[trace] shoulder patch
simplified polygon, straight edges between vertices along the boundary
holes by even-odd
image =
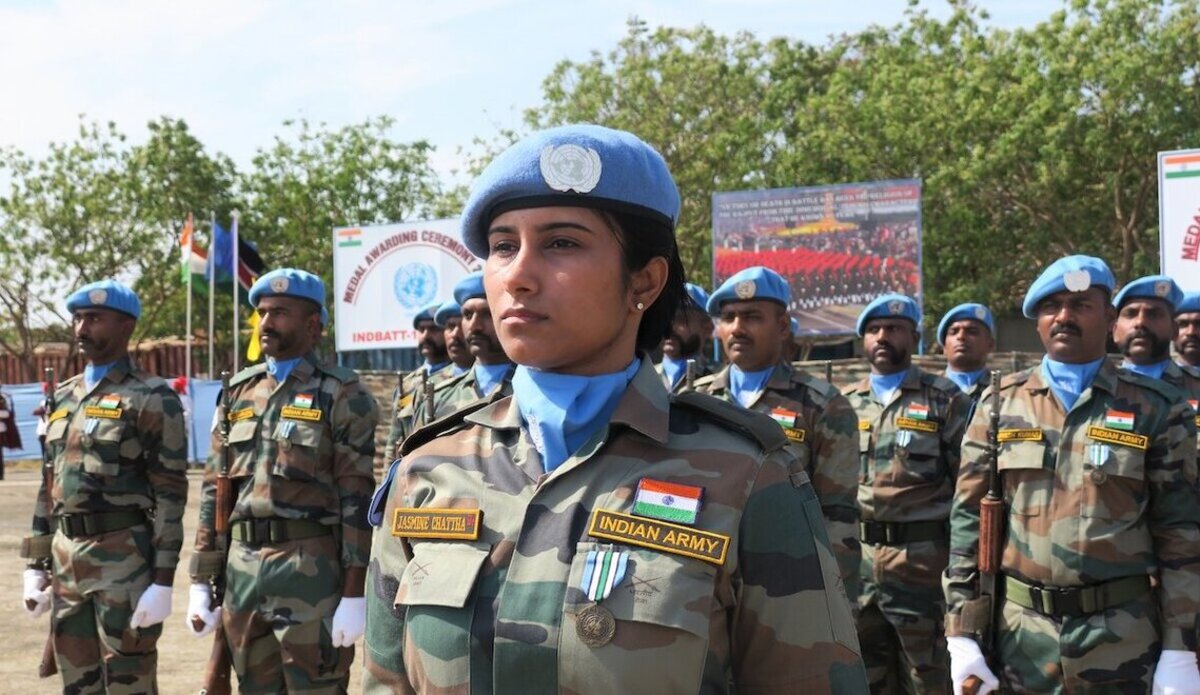
[[[724,401],[702,393],[691,391],[672,395],[671,400],[672,405],[682,405],[727,425],[757,441],[764,451],[771,452],[782,448],[787,445],[788,441],[781,427],[767,415],[748,410],[738,405]]]
[[[321,365],[319,368],[323,373],[344,384],[350,383],[358,381],[358,374],[352,369],[336,365]]]
[[[262,374],[266,373],[266,365],[265,362],[242,370],[233,376],[230,380],[230,385],[232,386],[249,381],[251,379]]]

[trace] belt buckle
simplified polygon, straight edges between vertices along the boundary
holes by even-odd
[[[890,545],[897,545],[898,529],[897,524],[886,522],[883,524],[885,544]]]
[[[279,519],[269,519],[266,523],[268,543],[275,545],[282,543],[286,540],[286,521]]]
[[[1048,617],[1054,617],[1055,613],[1056,603],[1054,595],[1055,592],[1042,587],[1030,586],[1029,591],[1031,601],[1034,605],[1035,612]]]

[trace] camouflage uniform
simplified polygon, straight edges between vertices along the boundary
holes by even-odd
[[[403,464],[388,502],[385,526],[369,577],[365,692],[580,693],[686,693],[865,692],[866,685],[848,603],[837,589],[837,572],[812,487],[787,451],[781,431],[762,417],[696,393],[670,397],[646,360],[605,426],[550,475],[523,429],[514,399],[492,397],[416,433],[405,443]],[[591,535],[588,524],[631,511],[636,486],[646,478],[704,487],[702,507],[693,527],[679,527],[728,551],[718,561],[708,549],[688,556],[661,548],[668,539],[625,542]],[[610,642],[589,646],[579,634],[591,603],[579,586],[590,551],[610,548],[629,554],[627,575],[600,604],[616,618]],[[432,507],[459,514],[460,540],[444,540],[448,534],[412,534],[405,519]],[[654,519],[621,515],[631,528],[646,528]]]
[[[1094,586],[1117,581],[1129,587],[1101,589],[1094,611],[1045,607],[1039,612],[1021,606],[1029,591],[1010,588],[998,616],[994,654],[1002,684],[1021,693],[1106,692],[1149,692],[1160,649],[1195,649],[1200,607],[1200,510],[1196,493],[1195,426],[1189,409],[1173,387],[1104,365],[1068,415],[1053,394],[1038,367],[1002,379],[999,464],[1008,519],[1002,558],[1003,584],[1014,582],[1053,588]],[[962,444],[963,460],[952,512],[951,562],[946,574],[947,634],[979,638],[990,612],[978,597],[976,563],[979,533],[979,501],[987,491],[989,475],[986,453],[989,411],[978,407]],[[1113,413],[1133,414],[1130,431],[1114,427]],[[1051,603],[1070,603],[1058,594]]]
[[[464,373],[449,379],[443,380],[434,387],[434,410],[433,419],[439,419],[470,403],[490,395],[481,393],[475,370],[471,368]],[[413,405],[413,421],[422,421],[426,416],[424,400]],[[505,396],[512,393],[510,380],[513,372],[511,368],[508,374],[499,385],[499,389]]]
[[[425,365],[415,370],[403,375],[400,380],[400,384],[394,395],[390,429],[386,444],[385,455],[388,461],[398,457],[400,447],[407,436],[417,427],[423,424],[416,416],[416,408],[423,408],[425,396],[423,392],[421,376],[425,369]],[[439,385],[455,378],[451,366],[448,364],[431,375],[427,379],[435,388]]]
[[[859,604],[859,634],[873,691],[889,691],[897,687],[924,692],[943,692],[949,689],[948,656],[943,632],[944,602],[939,579],[948,559],[948,532],[946,526],[959,465],[959,449],[971,402],[950,380],[910,367],[893,400],[885,406],[874,398],[867,378],[842,390],[858,413],[860,464],[858,498],[862,520],[862,586]]]
[[[66,692],[142,693],[156,691],[157,642],[162,624],[131,631],[129,621],[141,595],[158,574],[159,582],[170,586],[179,557],[183,533],[181,520],[186,501],[186,433],[180,400],[164,380],[139,370],[127,356],[116,363],[89,393],[81,374],[62,383],[56,391],[57,408],[49,417],[46,444],[54,460],[54,490],[39,489],[32,525],[34,538],[44,545],[50,533],[53,573],[52,624],[55,654]]]
[[[1176,388],[1184,394],[1184,398],[1196,413],[1195,422],[1200,429],[1200,367],[1180,366],[1173,362],[1168,365],[1161,378],[1165,382]],[[1198,442],[1198,451],[1200,451],[1200,442]]]
[[[225,577],[227,584],[222,620],[242,692],[341,692],[346,686],[353,648],[333,648],[329,626],[341,596],[344,570],[367,566],[371,530],[364,515],[374,483],[372,467],[377,407],[352,370],[319,365],[314,354],[307,354],[280,385],[262,364],[242,371],[231,380],[230,411],[219,408],[216,417],[229,417],[230,472],[235,498],[231,519],[232,536]],[[223,458],[220,437],[215,435],[203,486],[196,550],[207,551],[214,549],[215,481]],[[288,540],[265,538],[268,524],[287,531]],[[255,519],[258,537],[246,537]]]
[[[962,392],[970,399],[972,403],[978,403],[982,394],[990,382],[990,372],[985,372],[981,378],[967,390]],[[948,380],[950,378],[944,374]]]
[[[848,400],[831,385],[784,361],[776,367],[759,398],[748,407],[756,412],[792,419],[790,426],[780,422],[789,441],[789,449],[809,476],[820,503],[831,542],[848,598],[854,603],[858,598],[861,555],[859,538],[858,481],[858,464],[857,417]],[[726,401],[735,402],[728,385],[729,367],[697,383],[697,389]]]
[[[698,380],[713,374],[712,368],[708,365],[707,361],[701,358],[696,358],[693,374],[693,379]],[[673,393],[679,393],[686,390],[686,372],[670,391]],[[662,364],[658,363],[653,366],[660,379],[666,387],[666,379]]]

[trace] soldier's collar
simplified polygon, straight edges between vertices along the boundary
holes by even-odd
[[[766,389],[781,391],[789,391],[792,387],[792,366],[787,362],[781,360],[774,369],[766,385]]]
[[[1116,393],[1117,377],[1117,368],[1110,360],[1105,359],[1102,363],[1091,384],[1092,389],[1100,389],[1112,393]]]
[[[920,371],[916,365],[910,365],[900,386],[901,390],[919,390],[921,387],[921,376]]]
[[[730,365],[726,364],[718,372],[713,375],[711,383],[711,389],[714,391],[724,391],[728,390],[729,384],[729,377]]]
[[[125,375],[133,371],[134,365],[131,356],[127,354],[116,360],[105,374],[100,381],[108,380],[114,383],[119,383],[124,379]]]
[[[304,383],[317,371],[318,365],[318,361],[315,352],[311,351],[302,356],[301,360],[293,368],[289,376],[294,375],[300,383]]]

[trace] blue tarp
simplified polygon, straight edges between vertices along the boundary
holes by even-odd
[[[5,449],[4,454],[5,459],[40,459],[42,455],[36,432],[36,418],[32,413],[42,401],[41,384],[6,385],[0,390],[11,400],[23,446],[21,450]],[[212,423],[220,381],[191,380],[192,401],[189,438],[189,462],[204,462],[208,456]]]

